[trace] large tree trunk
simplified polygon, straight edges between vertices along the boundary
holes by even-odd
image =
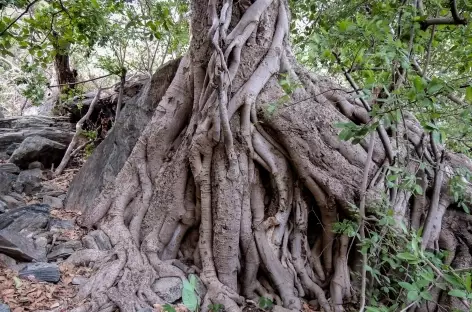
[[[226,311],[239,311],[245,300],[269,295],[288,309],[301,310],[301,298],[316,298],[325,311],[342,311],[342,305],[353,297],[350,272],[360,265],[355,260],[349,261],[351,238],[333,233],[333,223],[352,217],[351,205],[361,200],[360,186],[368,159],[368,143],[354,144],[340,140],[335,124],[351,120],[359,124],[370,122],[368,108],[334,83],[316,78],[297,64],[292,55],[288,39],[289,21],[288,8],[285,0],[258,0],[243,6],[228,0],[194,0],[192,7],[192,42],[188,53],[181,61],[172,82],[115,180],[106,185],[94,204],[85,211],[81,221],[84,226],[97,227],[109,236],[115,253],[102,260],[100,269],[79,293],[79,299],[87,299],[87,303],[74,311],[134,311],[164,302],[150,288],[157,278],[176,276],[185,280],[190,272],[197,272],[208,289],[201,307],[205,312],[209,302],[224,304]],[[369,189],[365,198],[365,207],[373,207],[383,194],[388,194],[397,220],[424,227],[424,247],[439,247],[453,251],[457,238],[442,238],[440,228],[452,232],[459,223],[457,215],[448,213],[447,222],[442,223],[442,217],[451,201],[446,193],[448,174],[438,174],[460,166],[472,167],[467,158],[444,151],[429,141],[413,116],[406,115],[404,126],[397,129],[396,137],[407,138],[406,149],[390,142],[387,131],[379,126],[379,136],[374,132],[372,164],[367,173]],[[406,161],[406,168],[416,172],[415,156],[426,155],[438,169],[424,172],[429,178],[425,185],[431,203],[428,214],[427,198],[411,200],[413,195],[407,191],[390,192],[386,187],[384,174],[393,153],[396,161]],[[298,86],[286,104],[271,115],[271,109],[285,94],[279,83],[279,74],[287,74]],[[96,252],[83,252],[73,261],[86,262],[97,256]],[[196,235],[199,243],[190,243]]]

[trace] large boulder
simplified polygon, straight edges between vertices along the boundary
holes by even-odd
[[[74,178],[70,185],[65,204],[66,210],[76,210],[85,211],[91,207],[95,199],[100,193],[106,183],[113,181],[116,176],[121,169],[130,154],[140,135],[152,117],[155,109],[164,95],[172,80],[178,67],[180,60],[175,60],[169,62],[159,69],[152,78],[151,89],[146,86],[134,95],[131,99],[127,100],[118,120],[104,141],[98,146],[82,168]],[[146,98],[142,101],[144,92],[146,92]],[[90,179],[91,175],[95,178]]]
[[[33,136],[25,139],[13,153],[10,158],[9,162],[16,164],[21,168],[28,168],[28,165],[33,162],[38,161],[45,165],[46,167],[50,167],[53,164],[58,165],[61,161],[67,147],[66,145],[57,142],[40,136]]]
[[[50,206],[43,204],[35,204],[27,206],[21,208],[11,209],[7,212],[2,214],[0,218],[0,230],[7,229],[11,231],[18,232],[26,232],[31,233],[36,232],[41,229],[46,229],[50,221]]]
[[[44,255],[41,251],[36,248],[32,239],[28,238],[23,235],[11,230],[5,229],[0,230],[0,252],[17,260],[24,260],[28,261],[35,260],[43,260]]]
[[[21,143],[24,139],[33,136],[40,136],[60,143],[65,145],[69,144],[74,134],[75,126],[70,122],[68,117],[55,117],[33,116],[23,116],[19,117],[15,117],[0,119],[0,154],[11,155],[17,147],[17,144]]]

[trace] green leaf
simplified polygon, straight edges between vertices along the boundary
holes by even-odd
[[[169,304],[166,304],[162,306],[163,311],[166,312],[176,312],[175,308]]]
[[[410,301],[414,301],[418,299],[419,297],[419,292],[416,290],[412,290],[414,291],[409,291],[407,295],[407,299]]]
[[[399,282],[398,284],[403,288],[409,291],[415,291],[418,289],[413,285],[412,284],[405,282]]]
[[[468,86],[466,89],[466,93],[465,97],[467,101],[472,102],[472,86]]]
[[[185,280],[183,282],[182,296],[183,304],[192,312],[197,310],[198,306],[198,297],[195,291],[194,287],[189,281]]]
[[[273,303],[269,298],[264,297],[260,297],[259,300],[259,308],[264,309],[262,310],[270,309],[272,308],[274,304]]]
[[[15,284],[15,288],[17,288],[17,289],[21,287],[22,283],[20,279],[19,278],[15,276],[14,278],[13,276],[13,280]]]
[[[414,255],[408,252],[405,252],[397,254],[397,257],[404,260],[417,260],[417,257]]]
[[[452,289],[454,290],[449,291],[448,295],[455,297],[464,298],[468,297],[467,296],[467,293],[461,290],[457,289]]]
[[[433,299],[432,295],[428,292],[426,291],[424,291],[420,293],[420,296],[424,299],[430,301],[434,300]]]

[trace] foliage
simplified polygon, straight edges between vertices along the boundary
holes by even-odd
[[[170,304],[166,304],[162,306],[162,310],[165,312],[176,312],[176,309],[172,306]]]
[[[183,304],[191,311],[197,311],[199,306],[200,306],[200,301],[199,297],[197,293],[197,279],[195,275],[194,274],[190,274],[188,280],[184,280],[183,283],[182,296]]]
[[[273,308],[274,304],[272,300],[268,298],[264,297],[260,297],[259,300],[258,305],[259,303],[259,308],[263,309],[264,310],[269,310]]]
[[[220,304],[216,303],[218,304],[212,304],[208,305],[208,307],[209,311],[214,312],[220,312],[224,311],[224,305]]]

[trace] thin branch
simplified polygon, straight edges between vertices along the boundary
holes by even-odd
[[[0,37],[4,35],[20,18],[24,16],[35,3],[39,1],[40,0],[33,0],[32,2],[28,4],[24,11],[18,16],[4,29],[0,32]]]
[[[425,63],[422,74],[425,75],[427,75],[427,69],[429,65],[431,59],[432,41],[433,43],[436,27],[436,25],[433,25],[431,30],[431,34],[430,39],[428,43],[427,53]]]
[[[108,77],[114,75],[113,73],[105,75],[99,77],[93,78],[87,80],[76,82],[62,84],[52,85],[53,86],[49,85],[48,84],[48,88],[58,87],[65,86],[76,85],[85,83],[97,80]]]
[[[451,17],[447,17],[429,18],[421,22],[421,26],[422,30],[426,30],[429,26],[436,25],[467,25],[468,21],[460,16],[458,12],[456,1],[457,0],[450,0],[450,3]]]

